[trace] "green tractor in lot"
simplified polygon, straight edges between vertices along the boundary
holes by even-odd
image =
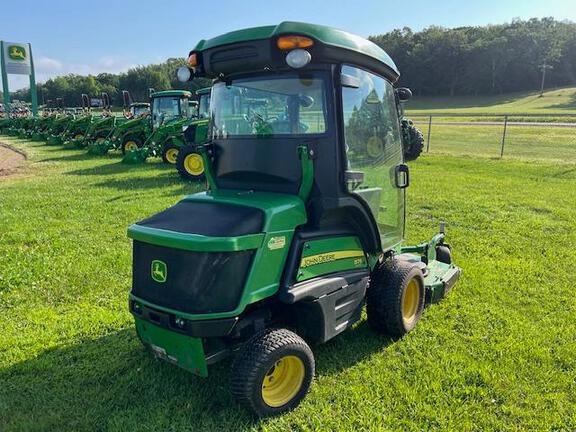
[[[192,92],[181,90],[172,90],[152,93],[151,98],[151,114],[150,133],[144,142],[136,149],[127,149],[122,162],[130,164],[141,163],[145,161],[150,157],[161,157],[164,162],[170,164],[176,164],[179,150],[186,145],[184,134],[192,125],[192,130],[197,131],[200,135],[202,130],[206,131],[208,120],[199,113],[200,105],[206,106],[205,99],[209,98],[210,92],[208,88],[198,92],[199,102],[192,102]]]
[[[57,98],[56,103],[57,109],[57,113],[46,132],[46,144],[52,146],[62,145],[63,141],[61,135],[65,132],[70,124],[74,121],[75,117],[74,111],[70,109],[64,109],[63,98]]]
[[[110,116],[95,123],[86,136],[88,154],[97,155],[105,155],[110,149],[115,148],[110,144],[114,142],[119,142],[118,137],[126,132],[137,130],[143,121],[145,121],[150,111],[150,103],[133,103],[129,91],[123,90],[123,98],[124,108],[122,117]],[[127,143],[130,148],[131,144],[128,139],[123,145],[122,149],[124,150]]]
[[[404,162],[400,104],[410,92],[392,87],[400,75],[392,59],[376,45],[360,37],[331,28],[301,23],[285,22],[278,25],[241,30],[199,42],[188,58],[189,75],[215,79],[211,94],[209,140],[196,148],[202,159],[208,186],[207,192],[187,196],[177,204],[129,227],[128,236],[133,239],[133,279],[129,302],[138,337],[154,356],[201,376],[208,376],[208,365],[232,355],[231,390],[237,400],[260,416],[275,415],[294,408],[306,395],[314,377],[315,361],[309,344],[326,342],[358,322],[365,304],[368,324],[376,331],[399,338],[414,329],[427,304],[438,302],[451,290],[461,271],[453,263],[442,225],[433,239],[415,246],[403,246],[405,223],[405,192],[409,184],[409,168]],[[252,107],[248,111],[237,109],[245,105]]]

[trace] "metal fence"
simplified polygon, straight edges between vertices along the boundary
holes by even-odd
[[[424,134],[426,152],[489,157],[496,158],[514,158],[569,162],[576,162],[576,114],[448,114],[419,114],[407,114]]]

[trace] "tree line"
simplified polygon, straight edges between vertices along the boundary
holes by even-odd
[[[192,82],[184,83],[179,82],[176,77],[176,69],[185,63],[183,58],[176,59],[172,58],[163,63],[131,68],[127,72],[118,74],[105,73],[85,76],[74,74],[70,74],[49,79],[45,82],[37,85],[37,95],[39,104],[46,104],[50,101],[54,101],[58,98],[62,98],[65,106],[81,106],[81,94],[86,94],[93,98],[99,98],[103,92],[108,94],[114,106],[123,106],[122,90],[128,90],[135,102],[147,102],[150,87],[158,91],[172,89],[184,89],[193,91],[210,85],[210,80],[196,79]],[[26,88],[12,93],[12,99],[30,102],[30,90]]]
[[[510,23],[495,25],[458,27],[450,29],[434,26],[415,32],[407,27],[368,38],[384,49],[394,60],[401,72],[400,85],[408,86],[418,95],[478,95],[495,94],[526,90],[535,90],[540,88],[543,67],[547,70],[546,87],[576,85],[576,23],[549,18],[535,19],[515,20]],[[107,92],[116,106],[122,105],[122,90],[129,90],[135,101],[147,101],[149,88],[164,90],[173,88],[195,90],[209,85],[209,80],[196,80],[191,83],[181,83],[177,81],[175,71],[185,60],[172,58],[163,63],[136,67],[119,74],[102,73],[97,75],[82,76],[73,74],[52,78],[38,85],[38,98],[40,103],[62,97],[66,106],[79,106],[82,92],[96,98],[103,92]],[[23,89],[13,93],[13,99],[30,101],[30,89]]]
[[[576,85],[576,23],[549,18],[535,19],[515,20],[510,23],[495,25],[461,27],[450,29],[434,26],[415,32],[407,27],[369,38],[381,47],[393,58],[401,72],[400,84],[409,87],[419,95],[483,95],[540,89],[543,68],[546,69],[546,88]]]

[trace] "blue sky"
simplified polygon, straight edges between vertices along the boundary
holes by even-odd
[[[302,21],[332,26],[364,36],[374,35],[405,26],[418,30],[431,25],[439,25],[447,27],[503,23],[518,18],[553,16],[558,19],[576,21],[576,0],[444,0],[413,0],[405,3],[382,0],[292,0],[284,1],[246,0],[235,2],[231,0],[188,1],[178,0],[149,1],[141,0],[102,1],[62,0],[34,1],[26,0],[2,0],[0,7],[0,39],[12,42],[32,42],[38,81],[43,81],[49,77],[67,73],[94,74],[102,72],[121,72],[132,66],[160,62],[169,57],[185,56],[198,40],[240,28],[277,23],[286,20]],[[27,77],[11,76],[10,81],[11,91],[27,84]]]

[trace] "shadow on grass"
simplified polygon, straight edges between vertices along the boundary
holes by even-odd
[[[195,183],[185,182],[175,173],[172,172],[161,175],[152,177],[147,177],[113,178],[93,185],[99,187],[111,188],[120,191],[125,192],[154,189],[163,189],[163,194],[177,196],[204,191],[205,189],[204,183]],[[169,192],[164,189],[167,187],[173,187],[177,185],[177,189],[173,190]]]
[[[73,170],[65,173],[67,175],[89,176],[92,175],[106,175],[124,173],[131,171],[146,171],[157,167],[152,164],[125,164],[121,162],[121,159],[115,159],[113,162],[89,168]],[[93,156],[85,154],[82,156],[86,159],[100,159],[105,160],[105,158],[101,156]],[[173,170],[173,168],[160,166],[160,169],[168,169]]]
[[[0,371],[0,431],[15,430],[104,430],[110,427],[120,430],[134,430],[140,427],[144,418],[151,429],[166,430],[166,420],[173,429],[194,427],[218,430],[243,430],[253,428],[257,420],[248,412],[234,403],[229,391],[229,375],[230,359],[209,367],[210,376],[204,379],[156,359],[140,345],[133,329],[129,328],[94,340],[84,340],[75,345],[51,349],[32,359],[19,363]],[[374,334],[364,322],[326,344],[314,347],[318,375],[335,374],[391,344],[391,340]]]
[[[93,158],[89,155],[87,155],[85,151],[80,153],[68,154],[64,156],[46,158],[44,159],[39,159],[38,162],[56,162],[58,161],[65,162],[80,161],[89,159]],[[69,150],[63,150],[66,151],[71,151]]]

